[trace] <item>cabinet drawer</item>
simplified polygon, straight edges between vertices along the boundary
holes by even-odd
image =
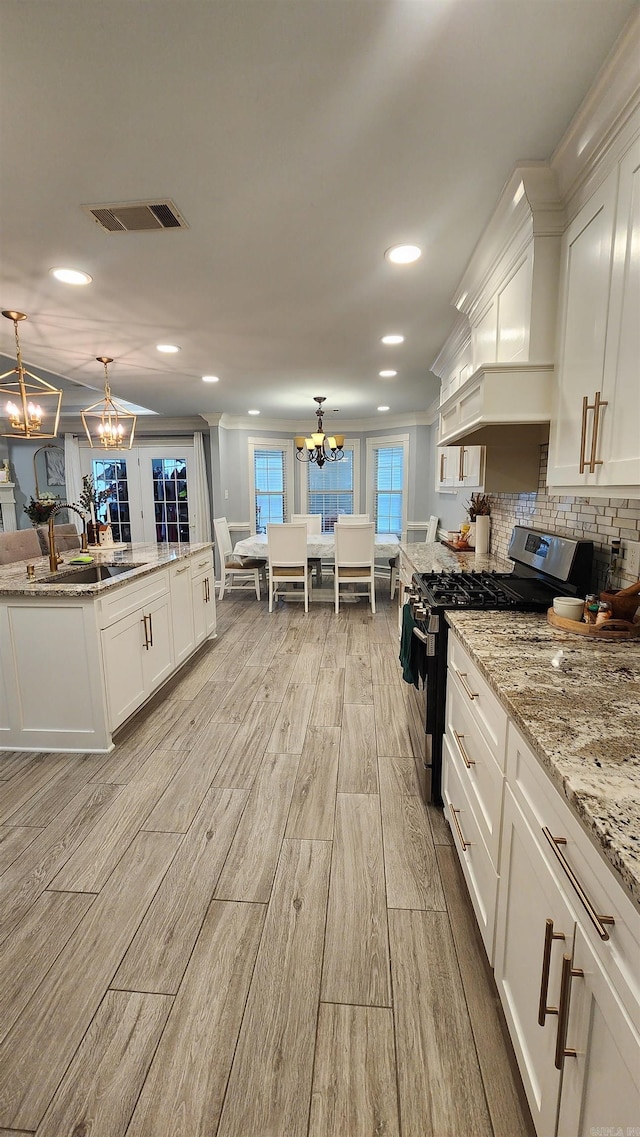
[[[195,555],[190,558],[191,572],[194,577],[205,573],[211,570],[213,564],[212,553],[212,549]]]
[[[504,769],[507,716],[505,711],[476,666],[459,642],[454,634],[450,634],[448,641],[448,685],[454,684],[470,712],[471,720],[484,738],[495,760],[501,769]]]
[[[502,771],[474,720],[473,705],[455,683],[449,683],[447,695],[446,730],[451,754],[465,788],[478,825],[496,871],[498,866],[504,777]]]
[[[100,602],[100,626],[104,628],[126,616],[149,605],[169,591],[169,574],[167,569],[163,569],[121,588],[116,589],[112,595],[105,596]]]
[[[489,961],[493,963],[495,923],[498,885],[498,877],[478,825],[465,788],[452,756],[448,738],[444,736],[443,743],[443,787],[442,791],[446,817],[449,822],[453,836],[453,842],[458,854]]]
[[[562,891],[566,894],[587,937],[628,1008],[633,1008],[633,1024],[640,1030],[640,976],[636,965],[640,954],[640,915],[620,884],[539,764],[538,760],[517,729],[510,722],[507,745],[507,781],[515,799],[537,839]],[[603,923],[599,931],[590,913],[614,918],[614,924]],[[561,840],[554,846],[551,837]]]

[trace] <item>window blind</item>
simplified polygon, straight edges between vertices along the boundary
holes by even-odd
[[[380,447],[375,448],[374,482],[375,492],[375,520],[377,533],[395,534],[400,538],[402,530],[404,474],[404,448],[400,446]]]
[[[283,523],[288,516],[285,456],[285,450],[270,448],[269,449],[256,447],[254,451],[254,475],[256,514],[256,532],[265,534],[267,523]]]
[[[309,514],[322,514],[322,532],[333,531],[338,514],[353,514],[354,487],[353,482],[353,450],[345,450],[343,459],[333,463],[327,463],[320,469],[314,463],[308,466],[308,490]]]

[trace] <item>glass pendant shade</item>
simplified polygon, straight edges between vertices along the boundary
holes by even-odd
[[[24,313],[5,310],[2,315],[13,322],[16,342],[17,367],[0,376],[0,436],[29,439],[53,438],[57,437],[62,397],[62,391],[34,375],[23,367],[18,331],[18,322],[28,318]]]
[[[104,365],[105,377],[104,398],[81,411],[81,417],[89,443],[92,448],[111,450],[132,449],[137,417],[112,398],[108,377],[108,365],[114,361],[108,357],[95,357]]]
[[[295,436],[296,457],[299,461],[316,463],[320,469],[328,461],[336,461],[343,458],[344,435],[326,436],[323,429],[323,416],[322,403],[326,401],[325,397],[314,397],[318,407],[315,413],[318,419],[317,430],[309,437]]]

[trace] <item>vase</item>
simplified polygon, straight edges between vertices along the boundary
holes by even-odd
[[[477,515],[475,525],[475,550],[477,555],[485,556],[489,554],[490,534],[490,515]]]

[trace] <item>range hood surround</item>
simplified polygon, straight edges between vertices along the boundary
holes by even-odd
[[[461,316],[431,369],[442,378],[438,443],[441,447],[459,444],[512,447],[516,438],[533,452],[547,438],[553,403],[555,338],[561,241],[565,225],[565,211],[559,200],[555,174],[547,163],[531,163],[516,167],[505,186],[493,214],[469,262],[453,300]]]

